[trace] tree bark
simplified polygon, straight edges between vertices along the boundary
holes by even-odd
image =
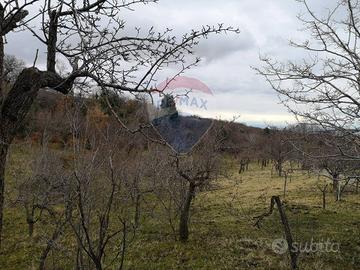
[[[6,161],[8,149],[8,145],[3,143],[2,140],[3,139],[0,135],[0,249],[1,247],[2,241],[3,221],[3,213],[4,203],[5,177],[5,171]]]
[[[69,92],[72,87],[74,78],[70,78],[65,80],[55,73],[41,71],[35,68],[25,68],[20,74],[2,104],[0,112],[0,240],[2,237],[4,200],[5,180],[5,173],[6,161],[8,149],[12,142],[18,130],[31,107],[39,89],[46,87],[50,87],[57,91],[65,94]],[[0,248],[1,246],[1,239],[0,241]]]
[[[4,65],[4,42],[3,33],[2,24],[4,21],[4,9],[2,5],[0,3],[0,109],[1,107],[1,106],[4,94],[3,83]]]
[[[56,11],[57,10],[53,10],[50,15],[49,28],[48,40],[47,47],[47,71],[56,73],[55,72],[56,58],[56,49],[57,37],[58,19],[58,15]]]
[[[340,201],[341,199],[341,187],[339,182],[338,180],[337,186],[336,197],[336,201]]]
[[[2,36],[0,34],[0,109],[3,100],[4,92],[4,41]],[[1,12],[0,10],[0,22],[1,20]],[[0,27],[1,28],[1,25]],[[0,30],[1,32],[1,29]]]
[[[102,265],[100,260],[96,260],[95,263],[96,270],[102,270]]]
[[[271,198],[269,211],[257,217],[258,219],[254,225],[260,228],[260,223],[265,217],[270,216],[273,212],[275,204],[277,206],[283,226],[285,234],[285,237],[288,245],[288,249],[291,261],[291,269],[294,270],[298,269],[297,267],[297,263],[298,253],[293,250],[293,239],[288,220],[286,214],[279,196],[272,196]]]
[[[58,220],[56,221],[57,227],[53,230],[52,234],[51,239],[48,240],[45,248],[42,252],[39,262],[39,270],[45,270],[45,262],[51,250],[54,246],[56,242],[61,236],[64,231],[65,231],[67,223],[68,223],[72,213],[70,207],[70,209],[66,207],[65,212],[65,219],[61,221],[62,220]]]
[[[5,170],[7,154],[9,146],[12,142],[18,128],[27,114],[40,87],[39,82],[39,76],[35,76],[36,73],[32,72],[32,70],[26,69],[19,76],[13,87],[4,101],[3,105],[0,112],[0,239],[2,238],[3,222],[4,199],[5,181]],[[0,241],[0,248],[1,246],[1,239]]]
[[[284,184],[283,193],[284,199],[286,197],[286,193],[287,183],[288,176],[287,172],[285,172],[284,179]]]
[[[278,176],[281,177],[282,175],[282,161],[277,161],[277,165],[275,166],[277,166]]]
[[[44,270],[45,268],[45,263],[46,259],[54,244],[60,236],[63,229],[63,224],[61,224],[54,232],[51,238],[48,242],[46,247],[43,251],[40,258],[39,268],[40,270]]]
[[[340,186],[339,179],[337,175],[333,176],[333,190],[335,197],[335,201],[340,201],[341,197],[340,199],[341,191]]]
[[[28,229],[29,236],[31,237],[33,236],[34,226],[34,221],[31,219],[27,219]]]
[[[135,227],[137,228],[139,227],[140,213],[140,203],[141,195],[139,194],[137,194],[136,199],[135,211],[134,220]]]
[[[179,232],[180,240],[183,241],[187,241],[189,236],[188,221],[189,223],[190,208],[192,200],[195,194],[195,184],[190,182],[188,191],[187,192],[184,205],[183,205],[180,216]]]
[[[284,229],[286,240],[288,244],[288,248],[290,256],[291,262],[291,268],[292,270],[296,270],[297,268],[297,259],[298,255],[297,253],[293,251],[292,246],[293,248],[293,239],[289,223],[280,199],[278,196],[273,196],[273,198],[277,206]]]

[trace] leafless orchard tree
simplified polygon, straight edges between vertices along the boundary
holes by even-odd
[[[326,207],[326,194],[328,186],[328,184],[326,183],[321,184],[323,185],[318,184],[317,187],[320,192],[321,192],[322,196],[322,207],[325,211]]]
[[[178,155],[174,156],[174,163],[176,175],[178,175],[186,184],[180,205],[179,224],[179,237],[181,241],[187,241],[189,236],[189,223],[191,204],[196,194],[197,190],[205,189],[209,187],[214,180],[221,174],[222,162],[220,151],[223,143],[226,138],[224,134],[224,128],[221,126],[213,126],[206,136],[190,155],[180,156]]]
[[[336,201],[340,201],[343,192],[345,188],[349,181],[349,176],[356,175],[359,165],[360,164],[358,160],[351,160],[337,157],[333,158],[328,156],[317,157],[317,160],[313,160],[313,164],[318,171],[318,175],[330,180],[332,184],[332,190],[334,194]]]
[[[146,163],[149,170],[148,178],[152,179],[153,193],[156,199],[155,203],[150,206],[148,201],[148,207],[156,209],[159,208],[171,230],[173,236],[176,241],[178,238],[178,229],[177,225],[179,217],[183,197],[182,195],[186,193],[186,183],[176,172],[174,168],[174,160],[168,157],[174,155],[171,149],[159,144],[155,144],[150,147],[149,156],[152,158]],[[152,216],[152,213],[148,213]]]
[[[37,151],[33,150],[34,158],[30,176],[20,181],[18,189],[20,191],[16,202],[24,208],[28,227],[29,237],[35,235],[32,240],[32,245],[41,245],[41,254],[39,258],[33,258],[38,260],[39,265],[39,269],[45,269],[47,259],[49,255],[57,246],[68,226],[74,207],[75,194],[71,179],[68,173],[64,171],[64,165],[58,154],[49,148],[45,140]],[[34,226],[39,223],[37,230]]]
[[[129,211],[132,207],[130,193],[126,187],[120,171],[127,166],[121,162],[116,157],[118,149],[113,146],[110,148],[105,145],[99,145],[89,154],[81,153],[77,153],[74,175],[76,183],[76,189],[77,197],[75,201],[76,211],[70,221],[72,227],[77,239],[79,245],[78,249],[77,264],[80,268],[93,267],[85,263],[85,258],[89,257],[96,269],[102,269],[113,262],[117,265],[123,265],[124,256],[128,238],[127,234],[130,234],[133,227],[132,221],[133,215],[129,215]],[[107,250],[111,247],[117,249],[119,253],[115,252],[115,256]],[[105,253],[107,253],[107,257],[105,261]]]
[[[110,266],[123,270],[126,251],[130,242],[134,237],[140,222],[140,199],[147,187],[142,184],[142,175],[146,169],[140,161],[140,157],[144,141],[137,141],[134,135],[130,135],[124,130],[114,127],[114,122],[109,121],[103,128],[97,128],[92,125],[90,118],[82,116],[83,101],[79,99],[67,112],[68,122],[71,128],[72,140],[72,160],[70,168],[72,176],[75,197],[73,201],[74,211],[68,222],[77,243],[75,263],[78,269],[103,269]],[[134,142],[138,142],[134,146],[130,146]]]
[[[299,157],[306,166],[301,169],[307,169],[309,174],[313,174],[318,175],[318,179],[321,177],[330,180],[335,198],[336,201],[340,201],[342,191],[347,184],[348,176],[353,175],[357,175],[357,171],[360,163],[359,159],[351,158],[339,154],[338,149],[340,146],[342,150],[347,153],[353,153],[353,145],[348,143],[344,137],[331,130],[327,130],[314,128],[303,128],[303,130],[297,130],[293,139],[292,144],[298,154],[300,154]]]
[[[259,216],[254,217],[254,219],[256,219],[254,226],[260,228],[263,219],[273,214],[275,204],[278,209],[285,236],[285,238],[288,244],[288,249],[290,260],[290,265],[292,270],[294,270],[298,269],[298,262],[299,252],[295,250],[292,249],[294,241],[293,240],[293,236],[289,222],[283,204],[283,202],[281,201],[279,196],[272,196],[270,202],[270,207],[268,212],[264,213]]]
[[[311,56],[300,61],[293,61],[281,62],[266,56],[261,58],[264,66],[256,69],[280,95],[285,106],[298,117],[300,121],[307,121],[320,127],[324,130],[333,131],[334,137],[342,137],[341,143],[337,140],[329,140],[329,143],[333,143],[333,148],[338,156],[345,156],[350,159],[359,159],[359,140],[358,133],[359,129],[360,91],[359,77],[360,73],[359,65],[360,61],[359,47],[360,29],[360,3],[355,0],[339,0],[334,8],[326,11],[326,15],[320,15],[313,10],[307,0],[298,0],[305,8],[306,13],[298,17],[304,25],[304,30],[310,34],[310,39],[302,42],[291,41],[292,46],[301,50]]]
[[[224,128],[220,125],[214,124],[202,140],[193,148],[191,152],[184,154],[177,153],[169,147],[157,143],[153,143],[149,150],[149,156],[152,157],[146,164],[148,169],[153,189],[151,193],[155,195],[156,201],[155,209],[161,208],[176,240],[187,241],[189,236],[189,227],[191,212],[191,206],[197,193],[201,191],[213,188],[214,181],[220,176],[226,175],[223,173],[224,165],[221,156],[221,150],[227,137],[224,133]]]
[[[291,128],[292,129],[291,144],[294,150],[292,157],[296,162],[300,162],[302,165],[300,170],[307,171],[308,176],[317,175],[319,181],[321,177],[327,179],[331,182],[334,195],[336,201],[340,201],[342,192],[350,181],[348,177],[352,175],[356,176],[360,161],[355,158],[349,158],[348,156],[339,154],[339,147],[343,153],[352,153],[357,154],[354,150],[354,145],[350,143],[346,139],[346,135],[337,132],[333,130],[326,130],[316,125],[302,123]],[[318,187],[324,196],[327,189],[324,189],[325,184],[319,182]],[[293,168],[292,171],[297,170]]]
[[[56,254],[60,251],[61,245],[58,244],[69,227],[69,223],[74,211],[75,207],[74,201],[77,195],[73,186],[72,178],[61,170],[56,172],[57,178],[53,178],[57,181],[51,184],[50,194],[48,196],[50,200],[47,206],[43,207],[43,212],[46,214],[42,214],[40,221],[43,223],[39,225],[47,229],[43,230],[40,236],[45,244],[42,250],[39,260],[39,269],[42,270],[46,269],[46,261],[51,251]],[[52,179],[54,169],[59,168],[55,166],[48,171],[48,178]],[[69,250],[65,250],[67,257],[70,253]],[[60,256],[56,257],[60,259]]]
[[[289,131],[285,129],[281,129],[273,128],[268,136],[269,141],[268,142],[269,146],[264,150],[269,152],[266,154],[270,157],[273,162],[273,167],[278,175],[280,177],[284,175],[285,169],[285,163],[291,159],[291,154],[295,151],[291,143],[291,136]]]
[[[33,235],[35,224],[40,221],[44,212],[54,214],[54,207],[59,204],[59,197],[57,193],[60,192],[62,184],[61,180],[62,176],[62,163],[58,157],[49,151],[46,141],[39,150],[34,152],[34,158],[31,171],[31,175],[22,180],[18,188],[19,194],[16,202],[24,208],[26,216],[26,221],[28,225],[29,236]]]
[[[20,195],[17,201],[30,210],[27,219],[40,223],[35,239],[40,237],[42,244],[46,243],[39,260],[39,269],[46,269],[57,266],[53,263],[61,256],[68,256],[67,264],[73,263],[77,269],[100,269],[116,266],[118,270],[124,267],[125,256],[128,246],[131,242],[140,223],[140,203],[142,196],[152,191],[152,182],[143,183],[144,176],[147,172],[144,145],[146,141],[142,136],[129,134],[125,131],[114,127],[114,122],[109,121],[104,128],[97,129],[93,126],[91,118],[84,116],[83,112],[84,100],[78,99],[74,103],[70,103],[63,121],[70,126],[72,137],[67,147],[61,151],[48,148],[45,139],[41,143],[40,151],[33,150],[35,156],[31,177],[20,186]],[[135,142],[134,146],[128,146]],[[70,244],[66,241],[71,239]]]
[[[219,33],[229,31],[239,32],[238,30],[220,25],[214,27],[206,26],[177,38],[169,29],[159,33],[152,28],[144,30],[138,28],[133,36],[125,35],[125,24],[120,15],[124,9],[133,9],[138,4],[147,4],[157,0],[131,0],[127,1],[99,0],[87,1],[65,0],[5,0],[0,5],[0,98],[1,102],[0,119],[0,235],[2,229],[6,158],[9,147],[13,140],[17,130],[30,108],[39,89],[46,88],[65,94],[69,93],[79,84],[90,87],[97,85],[105,89],[129,92],[135,94],[156,91],[153,87],[155,74],[163,67],[171,64],[180,66],[180,72],[196,64],[199,59],[186,63],[186,56],[193,53],[193,49],[200,39],[211,33]],[[47,61],[47,68],[43,71],[36,68],[36,58],[32,67],[23,69],[6,96],[3,88],[4,72],[4,49],[6,37],[11,31],[23,30],[30,31],[38,41],[46,47]],[[59,57],[68,61],[72,68],[70,72],[60,75],[56,68],[56,63]],[[40,29],[32,26],[40,21]]]
[[[322,173],[321,175],[329,178],[332,182],[332,186],[336,201],[340,201],[341,195],[341,180],[342,174],[346,173],[348,161],[334,160],[332,160],[328,158],[325,160],[320,161],[319,168],[321,170],[325,170],[326,173]]]

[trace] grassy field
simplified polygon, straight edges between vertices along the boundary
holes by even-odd
[[[286,198],[282,196],[284,179],[279,177],[271,177],[270,169],[261,170],[256,163],[251,164],[248,172],[238,175],[236,163],[232,161],[228,178],[220,178],[213,190],[199,193],[196,197],[193,204],[190,229],[190,240],[186,243],[175,241],[172,231],[167,222],[158,216],[147,216],[142,224],[134,240],[129,247],[125,260],[126,265],[125,269],[264,269],[289,269],[288,253],[278,255],[272,249],[272,241],[283,237],[283,231],[277,211],[264,220],[260,229],[254,226],[254,217],[268,211],[271,195],[281,195],[295,240],[301,244],[329,241],[338,245],[339,252],[306,252],[299,254],[299,269],[325,269],[342,270],[360,269],[360,194],[346,194],[341,202],[335,202],[332,194],[328,192],[326,211],[321,208],[321,194],[316,185],[316,177],[298,171],[289,183]],[[47,228],[36,228],[33,242],[27,235],[27,227],[23,210],[9,203],[5,213],[4,244],[0,259],[0,269],[36,269],[41,249],[41,231]],[[30,162],[27,157],[28,153],[23,146],[14,146],[11,154],[10,165],[8,172],[7,199],[11,202],[16,196],[16,192],[13,188],[16,178],[21,174],[26,174]],[[75,243],[67,243],[67,247],[74,246],[74,250],[62,250],[62,243],[70,241],[66,233],[48,259],[48,269],[74,269],[69,266],[75,250]]]

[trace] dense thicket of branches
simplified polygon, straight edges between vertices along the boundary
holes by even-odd
[[[40,88],[48,88],[66,95],[75,88],[91,90],[94,86],[101,87],[105,93],[109,90],[124,91],[136,94],[155,91],[153,87],[154,76],[161,68],[170,64],[179,66],[179,72],[183,71],[197,63],[199,58],[186,63],[186,56],[193,53],[193,49],[200,39],[211,33],[217,33],[238,30],[223,25],[203,27],[199,30],[193,30],[179,38],[173,35],[172,30],[167,29],[159,33],[152,28],[146,29],[137,28],[135,35],[126,35],[125,24],[120,15],[121,11],[125,9],[133,9],[139,4],[146,4],[157,2],[156,0],[136,0],[124,1],[102,0],[87,1],[65,0],[6,0],[0,4],[0,154],[0,235],[2,229],[6,156],[9,148],[19,127],[23,121]],[[23,69],[6,96],[4,89],[4,43],[6,35],[15,30],[24,30],[32,32],[35,38],[46,47],[47,61],[47,67],[45,71],[40,70],[35,66]],[[56,67],[56,62],[60,56],[68,61],[70,69],[60,75]],[[40,20],[40,28],[33,27],[32,23],[38,24]]]

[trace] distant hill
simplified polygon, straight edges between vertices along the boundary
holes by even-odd
[[[41,134],[45,129],[50,137],[57,137],[57,141],[65,141],[71,137],[67,121],[68,110],[74,109],[74,104],[81,104],[82,108],[81,117],[93,123],[97,129],[104,127],[111,122],[115,127],[118,125],[102,100],[101,96],[89,97],[80,97],[66,96],[52,91],[40,90],[38,95],[24,126],[27,135],[36,134]],[[241,123],[201,118],[194,116],[180,116],[172,120],[171,116],[159,117],[151,122],[156,129],[156,133],[167,140],[177,152],[186,152],[190,150],[204,134],[211,125],[225,127],[226,142],[222,150],[227,153],[246,155],[254,150],[254,145],[258,145],[263,139],[266,133],[264,129],[245,125]],[[127,124],[137,127],[133,120],[140,117],[142,122],[148,122],[145,110],[141,108],[143,105],[136,101],[117,97],[116,101],[112,101],[113,105],[119,116]]]
[[[161,136],[173,147],[175,151],[182,153],[189,152],[199,141],[206,133],[212,125],[213,121],[210,119],[201,118],[193,116],[184,116],[175,114],[177,115],[167,115],[153,120],[152,123]]]

